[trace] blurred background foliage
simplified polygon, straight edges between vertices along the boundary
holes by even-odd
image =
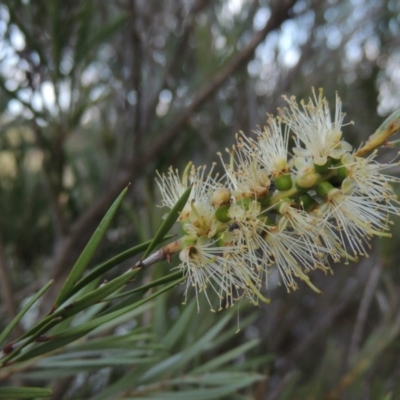
[[[133,185],[93,262],[103,260],[141,241],[150,239],[161,222],[163,211],[156,207],[158,200],[153,171],[164,171],[171,165],[182,168],[189,160],[201,165],[216,160],[215,153],[232,144],[235,132],[242,130],[250,134],[283,104],[281,94],[308,98],[312,86],[323,88],[333,107],[335,91],[340,94],[349,124],[343,129],[350,142],[357,146],[373,132],[388,114],[400,107],[400,2],[393,0],[150,0],[69,0],[6,0],[0,4],[0,324],[2,329],[33,293],[52,277],[56,281],[34,313],[30,312],[16,330],[19,334],[48,311],[65,277],[109,206],[129,181]],[[159,297],[153,304],[98,334],[109,339],[111,353],[94,342],[77,356],[81,343],[70,345],[68,352],[38,361],[36,367],[27,366],[24,376],[9,376],[7,383],[52,386],[54,399],[115,398],[116,393],[125,393],[126,398],[145,398],[149,392],[179,388],[167,398],[196,398],[196,389],[212,389],[204,398],[305,399],[400,399],[399,377],[400,285],[397,250],[400,237],[399,221],[395,221],[393,239],[375,241],[370,257],[350,266],[334,265],[334,275],[326,277],[315,271],[312,277],[324,295],[316,295],[303,284],[300,290],[289,295],[278,284],[270,290],[271,304],[263,308],[241,310],[241,332],[235,335],[237,314],[225,312],[211,314],[205,305],[198,315],[192,305],[182,306],[182,291],[178,288]],[[215,392],[215,382],[199,380],[195,370],[212,372],[221,385],[239,382],[229,391]],[[192,349],[192,355],[170,370],[162,360]],[[146,272],[145,283],[164,275],[171,267],[163,263]],[[207,365],[225,354],[234,354],[218,365]],[[123,272],[133,261],[111,271],[111,277]],[[394,152],[381,150],[381,159],[393,159]],[[242,370],[253,371],[254,375],[240,376]],[[138,353],[135,340],[146,350]],[[126,335],[116,343],[112,335]],[[131,385],[141,379],[141,390]]]

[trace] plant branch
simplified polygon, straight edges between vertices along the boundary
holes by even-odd
[[[146,127],[150,126],[150,122],[155,114],[156,107],[158,103],[159,95],[161,91],[165,86],[168,78],[173,72],[178,70],[180,64],[185,53],[184,50],[187,45],[194,26],[194,22],[198,13],[208,5],[209,0],[198,0],[193,6],[183,24],[183,32],[173,54],[170,58],[168,65],[164,68],[162,77],[159,86],[150,99],[146,108],[146,111],[144,119],[144,126]]]
[[[146,268],[156,263],[166,260],[170,262],[172,255],[176,253],[180,250],[181,242],[181,238],[175,241],[168,244],[162,248],[156,251],[147,257],[143,260],[138,261],[131,269]]]

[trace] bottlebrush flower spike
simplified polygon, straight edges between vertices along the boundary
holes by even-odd
[[[381,171],[400,164],[397,162],[381,164],[376,159],[376,147],[384,144],[384,140],[370,140],[356,151],[345,140],[342,132],[344,115],[341,111],[341,101],[336,95],[336,110],[332,121],[328,103],[321,90],[317,96],[313,90],[313,96],[309,101],[298,104],[295,98],[286,99],[289,106],[280,112],[280,117],[269,116],[267,126],[253,139],[240,134],[236,136],[236,143],[229,152],[229,162],[225,163],[218,152],[225,172],[224,177],[213,176],[214,166],[206,173],[206,167],[195,168],[190,162],[181,179],[176,170],[170,169],[166,176],[158,174],[157,183],[162,193],[162,205],[171,208],[190,184],[193,188],[189,200],[179,217],[182,237],[176,246],[181,262],[178,267],[187,277],[185,297],[192,286],[196,294],[204,293],[212,310],[231,306],[245,297],[255,304],[269,301],[261,292],[269,287],[269,275],[275,267],[288,291],[297,289],[299,278],[315,291],[320,292],[311,282],[308,273],[315,268],[330,272],[330,262],[356,261],[359,256],[367,256],[370,249],[370,239],[374,236],[382,237],[389,236],[389,214],[400,214],[399,203],[390,184],[400,182],[399,178],[384,175]],[[385,140],[399,130],[400,122],[392,118],[391,123],[377,131]],[[294,134],[295,147],[289,148],[289,134]],[[219,306],[214,307],[214,296]]]

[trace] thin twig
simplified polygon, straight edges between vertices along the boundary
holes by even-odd
[[[144,260],[140,260],[130,269],[143,268],[147,268],[155,263],[160,262],[166,260],[170,262],[172,256],[180,250],[181,242],[181,238],[170,243],[158,250],[153,253]]]

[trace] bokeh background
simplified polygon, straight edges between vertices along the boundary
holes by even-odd
[[[51,278],[57,281],[38,309],[17,327],[16,335],[49,309],[56,293],[106,210],[129,181],[132,189],[95,258],[99,262],[142,240],[150,239],[160,223],[164,211],[156,206],[159,202],[154,170],[165,171],[170,165],[182,169],[189,162],[205,165],[217,160],[216,152],[231,146],[239,129],[251,135],[266,122],[266,113],[274,113],[283,104],[282,95],[308,99],[312,88],[323,88],[334,112],[335,92],[339,93],[348,124],[343,129],[347,140],[356,146],[368,138],[389,114],[400,107],[400,3],[395,0],[104,0],[7,0],[0,3],[0,329],[10,320],[29,297]],[[240,393],[255,399],[400,399],[399,335],[400,331],[399,220],[395,220],[392,240],[374,240],[370,255],[354,265],[334,265],[331,277],[314,271],[311,278],[324,294],[318,295],[301,283],[299,291],[289,294],[278,284],[270,289],[271,304],[261,308],[244,308],[239,315],[244,322],[240,333],[200,357],[203,363],[232,346],[257,338],[260,343],[236,362],[255,360],[252,369],[265,374],[265,379]],[[88,398],[125,371],[109,369],[105,372],[93,371],[53,379],[54,399]],[[184,310],[180,287],[157,300],[156,308],[144,315],[141,323],[151,325],[154,335],[161,337]],[[225,313],[211,314],[205,304],[195,317],[213,326]],[[149,281],[167,273],[172,265],[162,264],[151,268],[143,279]],[[392,160],[397,152],[380,149],[380,161]],[[189,329],[178,346],[190,345]],[[87,387],[81,381],[92,377],[98,384]],[[131,264],[127,263],[109,274],[119,274]],[[226,330],[236,330],[236,315]]]

